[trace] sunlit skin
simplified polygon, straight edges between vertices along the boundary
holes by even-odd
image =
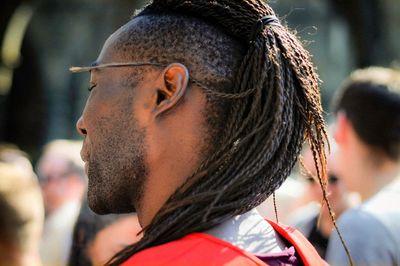
[[[108,226],[99,231],[96,236],[87,248],[86,252],[91,261],[92,265],[97,266],[103,265],[112,258],[112,256],[124,247],[130,244],[137,242],[141,238],[141,234],[138,235],[141,229],[138,223],[137,216],[135,215],[129,215],[129,216],[120,218],[116,221]]]
[[[196,169],[202,160],[201,156],[207,134],[204,115],[206,105],[205,94],[197,87],[189,84],[189,73],[185,66],[172,62],[167,68],[148,67],[134,88],[125,81],[129,76],[140,69],[129,67],[96,69],[91,71],[90,82],[92,89],[81,118],[77,121],[77,130],[85,137],[81,155],[87,166],[89,181],[89,204],[97,213],[137,211],[140,224],[146,226],[168,198]],[[124,53],[114,48],[121,30],[119,30],[107,40],[96,62],[100,64],[115,62],[124,62]],[[94,167],[101,168],[98,172]]]

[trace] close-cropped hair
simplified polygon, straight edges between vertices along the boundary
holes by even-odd
[[[342,87],[338,92],[333,102],[333,108],[334,112],[343,111],[351,123],[355,131],[361,140],[366,144],[395,161],[400,160],[400,71],[394,69],[379,67],[371,67],[354,71],[344,83]]]
[[[318,178],[322,187],[326,188],[326,133],[322,112],[319,89],[319,80],[308,52],[286,26],[279,22],[273,10],[261,0],[245,0],[241,1],[223,0],[208,1],[200,0],[155,0],[135,17],[136,23],[132,30],[127,23],[127,29],[118,42],[119,51],[135,56],[132,60],[169,64],[175,61],[186,65],[190,73],[206,87],[197,85],[206,95],[210,106],[205,110],[211,139],[217,140],[195,172],[187,177],[187,181],[173,193],[144,230],[144,236],[139,242],[125,248],[112,259],[111,264],[118,265],[134,254],[144,249],[178,239],[188,234],[207,230],[237,215],[245,213],[262,203],[283,183],[294,166],[304,141],[309,143],[315,160]],[[174,25],[183,25],[175,32]],[[208,110],[214,114],[208,119]]]

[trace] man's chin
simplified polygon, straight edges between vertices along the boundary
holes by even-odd
[[[118,204],[110,204],[112,200],[108,199],[108,200],[104,199],[100,199],[89,192],[88,193],[88,204],[91,210],[97,214],[101,215],[110,214],[112,213],[115,214],[129,213],[136,212],[135,207],[130,205],[130,206]]]
[[[88,204],[91,210],[97,214],[101,215],[106,214],[112,213],[106,208],[107,207],[103,204],[100,204],[99,200],[92,196],[88,192]]]

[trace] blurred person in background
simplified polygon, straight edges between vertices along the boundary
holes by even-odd
[[[328,239],[334,228],[332,219],[330,215],[327,205],[323,202],[323,198],[320,184],[316,176],[316,171],[311,150],[306,145],[302,153],[300,171],[300,176],[307,182],[305,191],[303,196],[310,202],[306,205],[297,209],[288,219],[289,224],[303,233],[314,246],[320,255],[325,258],[326,251],[328,244]],[[347,209],[356,205],[359,201],[357,197],[348,191],[344,183],[335,171],[335,160],[332,153],[328,157],[328,197],[333,213],[337,219]],[[331,144],[331,149],[334,150],[335,146]]]
[[[86,187],[86,183],[83,164],[80,158],[80,148],[82,143],[78,141],[64,140],[55,140],[46,145],[37,165],[37,171],[43,195],[45,210],[45,219],[43,235],[40,250],[41,257],[44,265],[53,266],[66,265],[68,258],[72,237],[73,227],[78,216],[81,204],[81,200]]]
[[[334,136],[338,147],[336,154],[336,173],[343,179],[349,190],[357,191],[360,195],[362,203],[359,207],[348,210],[338,219],[338,224],[351,254],[356,265],[400,265],[400,135],[400,71],[379,67],[371,67],[353,72],[338,93],[333,103],[334,111],[336,115],[336,127]],[[333,265],[345,265],[346,257],[337,234],[333,233],[330,239],[326,259]]]
[[[16,167],[20,168],[25,171],[29,172],[33,172],[33,168],[27,153],[19,149],[16,145],[8,143],[0,143],[0,160],[1,162],[10,163],[14,164]]]
[[[293,215],[297,213],[297,209],[301,208],[313,201],[316,198],[308,193],[308,185],[299,174],[296,168],[295,168],[285,182],[281,186],[280,188],[275,191],[275,195],[270,196],[270,197],[256,208],[264,217],[274,217],[279,223],[288,224],[292,222]]]
[[[68,263],[69,266],[80,266],[103,265],[111,259],[113,255],[126,246],[136,242],[140,239],[141,234],[137,235],[141,230],[136,214],[119,214],[97,215],[89,208],[87,201],[84,201],[82,205],[78,219],[74,227],[73,237],[70,255]]]
[[[267,217],[274,217],[281,223],[288,224],[288,220],[293,212],[295,212],[297,208],[304,205],[310,201],[304,198],[304,195],[306,187],[304,182],[299,181],[296,174],[292,173],[279,188],[275,191],[275,195],[271,196],[265,201],[258,206],[257,209],[262,216]]]
[[[40,266],[41,262],[39,254],[39,244],[43,226],[44,212],[43,202],[39,185],[36,177],[28,160],[25,156],[23,152],[8,145],[4,146],[0,146],[0,266]]]

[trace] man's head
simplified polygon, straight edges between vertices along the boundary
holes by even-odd
[[[193,79],[211,87],[223,90],[228,88],[228,82],[233,79],[233,68],[237,66],[242,48],[230,37],[198,19],[182,16],[167,15],[163,16],[147,15],[135,18],[112,35],[105,44],[96,63],[100,64],[116,62],[158,62],[166,67],[148,66],[100,69],[91,71],[91,83],[94,87],[83,115],[78,125],[79,131],[87,133],[82,153],[84,160],[88,161],[89,187],[89,200],[91,207],[99,213],[132,211],[134,206],[140,212],[140,202],[143,194],[144,180],[150,174],[149,180],[161,188],[156,190],[160,201],[164,201],[189,176],[196,170],[204,156],[205,151],[218,141],[212,141],[211,136],[219,134],[223,125],[208,127],[217,117],[223,117],[223,105],[214,106],[201,89],[193,83]],[[192,31],[196,33],[188,35]]]
[[[380,167],[381,163],[387,161],[398,162],[400,159],[400,72],[397,70],[379,67],[372,67],[353,72],[338,92],[333,104],[334,110],[337,116],[337,123],[335,134],[335,138],[338,145],[337,159],[338,165],[338,170],[342,172],[341,174],[349,183],[349,188],[356,189],[363,185],[363,180],[356,180],[352,172],[347,170],[371,164]]]
[[[55,140],[46,145],[37,166],[37,171],[43,195],[45,209],[47,214],[51,213],[59,208],[67,202],[80,200],[85,189],[85,177],[83,165],[80,159],[79,153],[82,142],[78,141],[64,140]]]
[[[190,232],[205,230],[237,214],[243,213],[260,204],[284,181],[293,166],[302,145],[304,134],[308,137],[319,160],[324,160],[324,140],[325,132],[322,118],[317,78],[307,53],[293,35],[275,19],[273,11],[261,1],[221,1],[155,1],[110,37],[106,42],[94,66],[80,70],[91,69],[91,94],[77,128],[85,138],[81,154],[89,169],[89,203],[94,210],[100,213],[137,210],[140,222],[145,228],[144,238],[134,247],[136,251],[145,247],[178,238]]]
[[[381,67],[370,67],[370,68],[354,71],[338,93],[334,103],[334,109],[335,113],[342,113],[351,124],[361,141],[368,145],[377,152],[394,160],[400,160],[400,71]]]

